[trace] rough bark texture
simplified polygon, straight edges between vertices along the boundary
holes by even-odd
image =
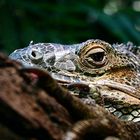
[[[2,54],[0,54],[0,117],[0,139],[5,140],[19,140],[17,139],[26,140],[30,139],[33,140],[62,140],[60,139],[69,140],[85,139],[114,140],[140,140],[140,124],[138,123],[123,122],[118,119],[110,114],[101,107],[97,105],[94,105],[91,107],[84,104],[77,98],[73,96],[65,89],[59,86],[56,81],[51,78],[49,74],[45,72],[38,69],[26,69],[22,68],[22,65],[16,62],[9,59]],[[34,75],[37,75],[37,78],[34,78]]]

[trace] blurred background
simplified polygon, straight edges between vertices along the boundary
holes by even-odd
[[[32,39],[34,43],[43,42],[50,42],[67,44],[78,43],[85,41],[88,39],[101,39],[106,41],[110,43],[122,42],[126,42],[130,41],[137,45],[140,45],[140,1],[138,0],[84,0],[86,1],[74,0],[0,0],[0,50],[8,54],[15,50],[15,49],[20,48],[27,46]]]

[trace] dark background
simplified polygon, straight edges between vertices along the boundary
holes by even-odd
[[[15,49],[24,47],[28,45],[32,39],[34,43],[41,42],[51,42],[67,44],[78,43],[85,41],[92,38],[95,39],[101,39],[111,43],[132,41],[135,45],[140,45],[140,1],[136,0],[82,0],[35,0],[0,0],[0,50],[6,53],[10,53]]]

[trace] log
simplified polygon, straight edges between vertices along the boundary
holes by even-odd
[[[5,140],[14,140],[18,139],[29,140],[68,140],[82,140],[90,139],[109,140],[140,140],[140,123],[126,122],[120,120],[106,111],[104,108],[96,104],[91,106],[85,105],[79,98],[72,96],[68,90],[62,87],[46,72],[42,70],[33,68],[25,68],[19,63],[15,61],[11,60],[6,56],[0,53],[0,113],[0,139]],[[33,75],[38,77],[34,79]]]

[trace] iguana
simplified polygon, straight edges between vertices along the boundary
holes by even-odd
[[[114,44],[112,45],[104,41],[96,39],[91,39],[84,42],[77,44],[70,45],[66,45],[51,43],[38,43],[36,44],[30,43],[28,47],[21,49],[15,50],[9,57],[18,61],[22,63],[26,67],[36,67],[48,71],[52,76],[55,79],[62,85],[66,87],[73,93],[91,105],[93,100],[103,106],[114,115],[123,120],[136,122],[140,121],[140,60],[139,62],[140,57],[139,53],[140,49],[131,43],[123,44]]]

